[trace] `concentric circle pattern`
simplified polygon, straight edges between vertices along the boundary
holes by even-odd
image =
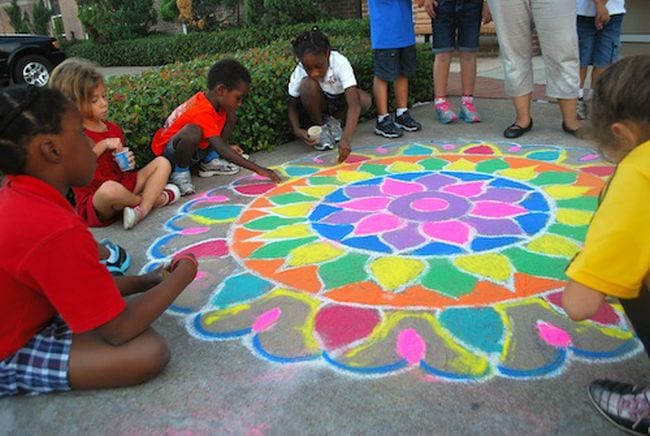
[[[418,367],[424,378],[477,381],[496,376],[527,378],[558,374],[572,358],[598,361],[624,357],[638,351],[640,346],[626,325],[619,308],[606,305],[595,318],[577,325],[566,318],[559,303],[567,262],[579,251],[604,181],[613,171],[587,149],[480,143],[461,144],[399,144],[358,149],[344,165],[327,165],[328,155],[288,163],[279,168],[289,180],[277,186],[255,176],[243,177],[230,185],[196,196],[167,223],[168,233],[157,240],[149,251],[151,268],[170,255],[188,249],[201,259],[200,275],[169,311],[185,316],[190,334],[205,340],[245,338],[262,358],[283,363],[318,360],[351,374],[387,374]]]

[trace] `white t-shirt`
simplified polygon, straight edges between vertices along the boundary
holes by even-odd
[[[338,52],[332,49],[329,59],[329,67],[323,79],[319,83],[322,91],[330,95],[339,95],[344,93],[346,88],[358,85],[351,65],[347,58]],[[288,93],[296,99],[301,95],[299,89],[302,79],[309,76],[300,62],[295,68],[291,75],[288,87]]]
[[[577,0],[577,15],[591,17],[596,17],[596,8],[594,0]],[[625,0],[608,0],[605,5],[610,15],[626,13],[625,4]]]

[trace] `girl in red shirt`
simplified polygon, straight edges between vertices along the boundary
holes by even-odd
[[[84,133],[93,141],[93,150],[97,157],[97,167],[92,180],[87,186],[74,188],[77,211],[91,228],[109,225],[122,214],[124,229],[131,229],[147,215],[153,207],[160,207],[174,202],[181,196],[176,185],[167,184],[172,167],[165,158],[156,158],[138,171],[121,170],[112,153],[126,151],[131,167],[136,167],[133,153],[125,147],[124,135],[117,125],[106,120],[108,113],[108,104],[103,76],[96,66],[89,61],[77,58],[72,58],[65,61],[54,70],[50,82],[50,86],[60,91],[75,103],[83,116]]]

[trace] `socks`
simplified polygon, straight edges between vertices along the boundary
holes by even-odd
[[[461,103],[464,104],[473,103],[473,96],[471,95],[463,95],[461,98]]]
[[[189,172],[189,167],[182,167],[178,165],[175,165],[174,172]]]
[[[218,153],[212,149],[210,149],[207,154],[202,160],[202,162],[206,163],[211,161],[215,159],[220,157]]]
[[[436,105],[441,104],[446,102],[446,98],[444,96],[442,97],[435,97],[434,101],[434,105]]]
[[[386,114],[382,115],[378,115],[377,117],[377,121],[381,123],[382,122],[389,116],[389,114]]]
[[[409,108],[397,108],[396,112],[396,116],[398,116],[398,117],[404,114],[408,109]]]

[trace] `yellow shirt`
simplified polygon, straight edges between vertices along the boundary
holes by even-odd
[[[620,162],[601,196],[601,202],[593,217],[588,230],[584,247],[567,268],[566,274],[575,281],[605,294],[627,299],[636,298],[650,269],[650,141],[646,141],[635,148]]]

